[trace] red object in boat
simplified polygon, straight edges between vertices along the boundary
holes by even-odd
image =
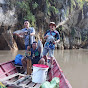
[[[49,68],[49,66],[40,64],[33,64],[33,66],[43,68]]]
[[[53,64],[53,77],[59,77],[60,81],[59,86],[59,88],[72,88],[72,87],[64,75],[63,72],[60,67],[56,60],[57,59],[54,59]],[[16,66],[15,68],[14,61],[9,61],[11,62],[8,62],[0,64],[0,79],[4,78],[15,73],[17,73]],[[52,79],[52,77],[51,72],[52,74],[51,69],[48,74],[49,78],[48,82],[49,81],[53,80]],[[34,66],[36,66],[35,64]],[[40,67],[41,67],[41,66],[40,65]],[[11,88],[11,87],[10,86],[10,88]]]

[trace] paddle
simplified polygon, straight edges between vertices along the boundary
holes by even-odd
[[[29,76],[32,72],[31,67],[32,65],[31,60],[31,56],[30,58],[31,54],[31,51],[28,51],[28,56],[26,56],[27,58],[27,73]]]
[[[31,67],[32,63],[31,65],[31,59],[27,59],[27,75],[30,75],[32,72]]]

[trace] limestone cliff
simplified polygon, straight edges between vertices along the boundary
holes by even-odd
[[[0,0],[0,49],[4,50],[5,49],[24,49],[24,45],[22,40],[17,37],[19,36],[14,35],[13,37],[13,32],[17,30],[19,30],[23,28],[23,20],[28,18],[31,24],[31,25],[35,27],[37,36],[41,36],[39,37],[43,38],[43,35],[48,28],[49,30],[49,26],[48,25],[50,21],[54,21],[57,25],[57,30],[60,32],[61,40],[59,44],[56,46],[60,49],[65,49],[82,48],[88,48],[88,2],[85,1],[83,4],[80,4],[82,0],[81,1],[79,0],[75,1],[77,0]],[[59,24],[61,25],[58,26],[58,24]],[[17,3],[20,2],[19,4]],[[78,1],[80,2],[77,2]]]
[[[6,49],[17,49],[17,47],[16,43],[13,38],[13,33],[12,35],[13,31],[17,28],[15,28],[15,24],[17,23],[17,15],[15,13],[15,8],[10,6],[10,3],[9,5],[8,0],[0,0],[0,49],[3,49],[1,50]]]

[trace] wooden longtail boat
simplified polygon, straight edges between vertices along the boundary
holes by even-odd
[[[14,61],[10,61],[5,63],[0,64],[0,82],[1,82],[6,86],[8,87],[6,88],[39,88],[41,84],[33,83],[31,79],[31,76],[30,75],[26,75],[19,73],[18,72],[16,67],[14,63]],[[60,81],[59,85],[58,83],[59,87],[60,88],[72,88],[70,84],[64,75],[59,65],[56,60],[57,59],[54,59],[53,64],[53,77],[59,77]],[[52,79],[51,70],[49,70],[48,75],[48,81],[51,81]]]

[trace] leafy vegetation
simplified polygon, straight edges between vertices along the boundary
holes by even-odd
[[[56,21],[54,22],[60,21],[61,17],[58,17],[62,15],[61,14],[64,14],[62,13],[61,13],[61,9],[63,9],[67,12],[65,13],[68,18],[69,14],[70,13],[75,10],[80,9],[82,9],[84,4],[86,0],[40,0],[42,1],[36,0],[24,0],[20,2],[17,2],[17,4],[19,8],[21,16],[21,17],[20,21],[23,22],[23,20],[27,19],[28,20],[29,20],[32,26],[35,26],[36,24],[40,26],[41,27],[40,25],[43,25],[45,23],[46,25],[45,21],[45,17],[46,18],[50,19],[50,21]],[[44,15],[45,16],[39,18],[38,19],[37,14],[39,11],[43,13]],[[75,33],[75,29],[73,28],[71,28],[71,31],[70,29],[72,37],[74,37]],[[83,40],[86,40],[87,38],[87,36],[81,36],[82,41]],[[61,29],[64,27],[60,27],[57,29],[59,32],[63,30]],[[60,15],[58,15],[59,13]],[[67,1],[69,2],[66,2]],[[44,32],[44,29],[43,30]]]
[[[31,10],[31,8],[35,9],[39,6],[38,5],[36,2],[32,3],[30,2],[33,0],[24,0],[26,1],[18,2],[17,1],[18,6],[20,9],[22,13],[22,18],[24,19],[21,19],[22,21],[27,19],[28,20],[29,20],[32,26],[36,26],[35,25],[36,20],[34,15],[33,14]],[[31,7],[30,8],[30,6],[31,6]]]
[[[17,7],[18,5],[20,12],[21,10],[22,19],[19,19],[22,21],[26,19],[28,19],[33,27],[34,26],[36,25],[36,20],[37,20],[36,16],[38,11],[40,11],[44,13],[44,17],[47,17],[51,19],[49,20],[58,21],[59,19],[58,14],[60,14],[60,11],[62,8],[66,10],[66,16],[70,15],[67,13],[71,13],[68,11],[73,11],[73,10],[78,8],[82,8],[85,1],[86,0],[69,0],[67,3],[67,0],[40,0],[42,1],[36,0],[22,0],[24,1],[17,2]],[[69,9],[66,7],[69,6]],[[58,20],[57,18],[58,16]]]
[[[85,0],[71,0],[72,5],[71,6],[72,11],[75,7],[75,9],[80,9],[81,8],[82,10],[83,6],[84,2],[85,4]]]
[[[45,0],[43,4],[43,2],[42,0],[39,4],[38,0],[24,0],[20,2],[17,2],[17,7],[18,5],[20,12],[21,10],[22,19],[19,20],[22,21],[26,19],[28,19],[33,27],[34,26],[35,26],[37,18],[36,17],[37,14],[35,14],[39,11],[40,11],[42,12],[42,10],[45,15],[45,17],[49,17],[49,18],[55,15],[56,16],[59,11],[58,9],[60,8],[56,7],[56,0],[54,0],[54,2],[51,0]],[[46,7],[42,7],[42,5],[44,6]]]

